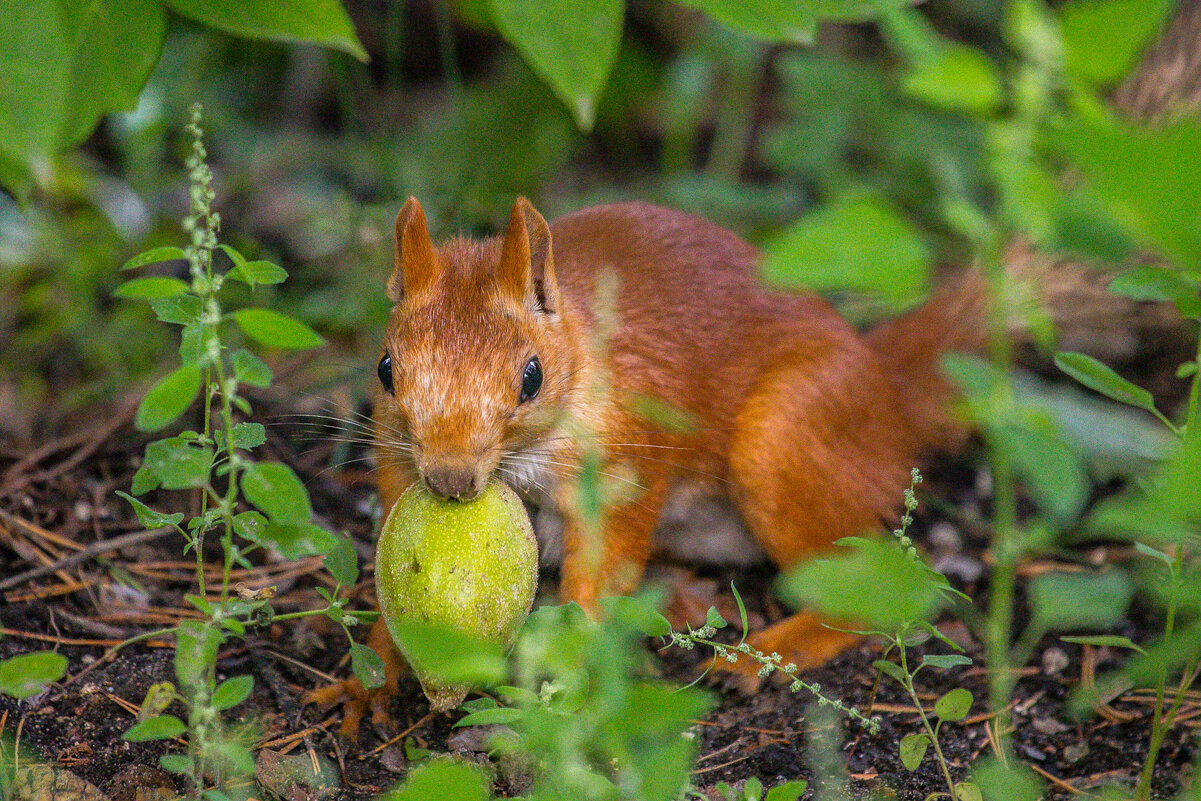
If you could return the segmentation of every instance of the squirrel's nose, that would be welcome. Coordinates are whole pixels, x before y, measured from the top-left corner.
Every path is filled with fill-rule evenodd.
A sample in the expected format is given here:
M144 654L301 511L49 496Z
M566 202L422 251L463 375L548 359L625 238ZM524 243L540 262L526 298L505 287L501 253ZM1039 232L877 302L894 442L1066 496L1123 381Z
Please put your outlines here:
M424 482L429 490L437 496L459 500L472 500L480 494L483 488L483 484L474 468L466 466L438 466L427 469L423 475Z

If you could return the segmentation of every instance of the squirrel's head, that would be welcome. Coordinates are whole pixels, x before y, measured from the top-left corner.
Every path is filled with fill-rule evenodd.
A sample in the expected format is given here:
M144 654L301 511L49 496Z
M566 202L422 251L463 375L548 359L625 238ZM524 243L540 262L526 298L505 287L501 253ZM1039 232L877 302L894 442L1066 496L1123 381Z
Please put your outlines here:
M410 459L419 478L436 495L467 500L478 496L505 456L517 455L544 439L561 418L574 382L575 358L564 337L561 297L555 277L550 230L545 220L524 197L515 201L505 237L479 241L459 238L434 247L423 210L417 200L410 197L395 222L395 266L387 285L387 294L394 303L378 368L381 387L376 406L376 437L384 458Z

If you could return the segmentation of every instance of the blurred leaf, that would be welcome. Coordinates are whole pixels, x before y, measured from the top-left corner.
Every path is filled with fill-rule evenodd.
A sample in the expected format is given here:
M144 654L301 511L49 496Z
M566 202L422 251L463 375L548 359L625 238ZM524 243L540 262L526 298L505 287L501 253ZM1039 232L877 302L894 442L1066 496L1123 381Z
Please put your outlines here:
M184 294L163 298L151 299L150 304L157 318L161 321L185 326L199 322L202 306L202 302L199 297L189 294Z
M795 780L786 782L776 785L769 790L766 795L764 801L797 801L807 788L807 781L801 780Z
M648 636L667 636L673 628L658 610L661 605L662 598L654 598L646 593L636 596L615 596L601 599L600 604L605 614L605 619L616 621L633 628Z
M860 541L853 546L840 548L828 557L811 560L790 571L779 583L779 591L789 602L813 607L834 618L853 621L862 621L877 630L894 631L909 621L927 618L945 605L946 601L927 568L907 556L895 543L872 539Z
M290 0L284 3L249 0L165 0L167 6L182 15L215 28L248 38L277 40L285 42L311 43L339 49L364 62L368 61L368 56L356 36L350 20L338 0Z
M1031 625L1042 631L1090 628L1103 630L1114 628L1123 618L1135 591L1129 575L1115 569L1100 573L1053 571L1038 575L1030 581L1028 590L1033 619Z
M454 799L458 801L489 801L492 797L489 780L480 768L468 763L443 757L439 757L420 764L410 771L400 786L379 796L379 801L429 801L433 799Z
M187 258L186 253L180 248L172 246L164 246L145 251L129 259L120 269L124 271L135 269L148 265L177 260L183 260Z
M336 546L325 555L324 565L338 584L345 588L353 587L357 581L359 573L357 552L351 539L346 536L340 536Z
M286 279L288 274L283 268L268 261L248 261L242 254L231 247L221 244L222 249L230 259L233 264L233 268L229 274L231 278L242 281L252 286L260 284L269 285L281 283Z
M503 36L519 50L523 56L569 108L581 129L590 130L595 119L596 100L613 65L621 38L624 21L624 0L543 0L534 4L523 0L492 0L492 17Z
M1061 640L1072 643L1102 647L1115 647L1126 648L1141 653L1146 653L1144 649L1137 645L1127 637L1115 635L1089 635L1087 636L1060 636Z
M210 447L193 445L188 441L177 437L153 442L146 445L144 466L153 472L163 488L171 490L202 487L207 484L214 453Z
M1083 353L1061 352L1054 355L1054 359L1056 366L1080 383L1116 401L1147 410L1154 410L1154 401L1150 392L1120 377L1111 368L1094 358Z
M899 754L903 765L910 772L916 771L924 757L931 742L929 735L923 732L921 733L911 733L902 738L899 745Z
M972 664L972 659L961 654L924 654L922 658L922 664L941 669L946 669L959 666L966 666Z
M233 313L232 317L245 333L253 339L269 347L295 349L308 349L325 345L325 340L305 324L288 316L267 309L247 308Z
M212 690L209 674L209 666L216 663L218 649L222 641L222 636L219 630L204 623L193 621L183 621L176 630L176 647L174 657L174 666L181 689L208 687Z
M1041 782L1031 769L1016 763L1012 766L1006 766L993 757L986 757L973 766L973 775L985 801L1037 801L1041 795Z
M498 724L505 725L510 725L522 719L525 715L524 710L506 707L498 707L472 712L455 723L455 727Z
M243 675L230 678L218 685L211 698L211 705L218 710L227 710L245 701L252 691L254 683L253 676Z
M712 606L708 610L706 616L706 625L710 626L717 629L726 628L727 622L717 609Z
M492 685L503 681L507 673L507 665L501 645L494 641L475 638L451 626L408 620L392 620L387 622L390 633L407 659L417 667L419 672L431 675L447 685L466 684Z
M817 21L813 7L817 3L805 2L780 3L769 0L679 0L680 4L700 9L727 27L742 34L767 41L800 44L812 44L816 33Z
M239 382L253 387L264 388L270 386L273 375L268 365L252 353L242 348L233 352L231 358L235 376Z
M270 518L272 522L280 524L308 524L312 516L312 508L307 490L291 468L277 462L256 462L247 468L241 477L241 488L246 498Z
M981 791L977 784L973 782L964 781L954 784L955 801L983 801L983 796Z
M386 679L384 662L373 649L360 643L352 642L349 649L351 660L352 671L366 689L382 687Z
M767 243L763 272L768 281L789 287L802 287L817 290L853 288L863 290L898 303L912 300L925 286L933 256L931 250L917 230L885 200L868 197L861 197L818 210L804 217L780 235Z
M1102 87L1112 87L1132 70L1141 54L1164 23L1167 12L1175 5L1171 0L1075 0L1057 8L1065 50L1067 71Z
M1114 278L1109 285L1110 291L1139 301L1172 302L1181 316L1193 318L1201 318L1201 292L1196 281L1182 274L1165 268L1148 265L1144 265L1127 271Z
M966 45L954 44L941 48L934 54L911 65L902 78L902 87L908 95L937 108L969 114L990 114L999 108L1003 99L1001 79L996 66L983 51Z
M261 423L245 422L235 424L230 437L233 447L249 450L264 444L266 440L265 428Z
M189 288L187 283L177 278L162 276L147 276L133 279L123 283L113 292L114 296L130 299L149 299L169 297L187 292Z
M200 391L202 380L202 369L196 365L184 365L163 378L150 389L139 404L135 418L135 425L139 431L156 431L168 425L177 419L192 405Z
M248 531L246 538L273 549L286 559L292 560L327 554L337 546L339 537L326 529L311 523L279 523L272 521Z
M159 765L166 771L180 775L188 776L192 776L193 765L190 758L181 754L164 754L159 757Z
M1141 129L1113 120L1092 120L1078 116L1059 132L1058 141L1062 149L1081 170L1107 204L1114 219L1121 221L1148 246L1157 249L1193 274L1201 274L1201 221L1195 212L1201 205L1201 162L1193 157L1201 148L1201 124L1187 117L1152 129Z
M169 739L180 736L186 731L186 727L182 720L172 715L160 715L136 723L122 735L122 739L131 742L142 742L165 739Z
M19 699L28 698L41 692L46 685L58 681L64 674L67 667L67 659L62 655L53 651L42 651L31 653L21 654L0 661L0 692Z
M994 444L1005 448L1014 460L1016 468L1025 481L1027 489L1053 522L1062 526L1075 521L1088 499L1091 487L1080 458L1072 446L1057 430L1052 420L1033 410L1023 415L1026 419L1017 421L1013 424L990 429L987 433Z
M141 525L148 529L153 529L166 526L177 526L183 519L183 513L166 514L156 511L139 500L121 491L115 493L129 502L134 509Z
M963 688L955 688L944 694L936 700L934 708L935 713L940 719L953 722L963 720L969 712L973 701L972 693Z

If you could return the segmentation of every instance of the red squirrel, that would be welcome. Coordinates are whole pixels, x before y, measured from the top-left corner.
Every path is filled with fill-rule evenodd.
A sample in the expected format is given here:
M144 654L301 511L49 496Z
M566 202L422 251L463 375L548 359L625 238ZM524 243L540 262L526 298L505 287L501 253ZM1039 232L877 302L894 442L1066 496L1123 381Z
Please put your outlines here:
M719 561L764 554L782 569L896 516L913 467L924 452L954 446L966 433L948 413L952 392L938 372L938 359L946 350L979 346L984 326L982 282L970 274L945 287L923 306L861 335L822 298L767 288L756 279L761 253L739 237L699 217L640 202L589 207L548 223L525 198L516 199L505 235L482 240L456 238L434 245L421 205L411 197L395 219L395 266L386 286L393 308L385 336L374 414L379 494L387 511L414 480L441 496L470 500L495 475L541 505L552 507L563 521L559 542L543 542L544 550L561 550L561 598L594 610L598 598L635 591L654 548ZM597 543L588 541L571 492L582 459L581 426L605 449L601 473L626 478L634 488L605 514ZM798 613L752 635L751 644L803 667L819 664L850 644L849 635L829 630L810 614ZM355 679L310 694L310 701L327 702L351 695L342 731L354 733L368 705L377 724L387 719L385 701L394 695L400 657L379 623L368 640L389 666L383 690L366 694ZM721 498L740 523L704 533L661 523L697 498ZM614 275L613 331L598 350L597 283L603 270ZM692 424L669 428L639 412L634 401L647 396L683 413Z

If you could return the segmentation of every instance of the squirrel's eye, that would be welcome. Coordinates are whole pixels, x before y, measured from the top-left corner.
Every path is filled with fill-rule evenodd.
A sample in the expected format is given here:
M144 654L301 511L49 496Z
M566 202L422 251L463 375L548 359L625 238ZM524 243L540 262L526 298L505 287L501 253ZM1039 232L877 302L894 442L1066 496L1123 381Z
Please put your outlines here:
M536 397L542 385L543 379L543 374L539 359L535 356L529 360L523 371L520 397L520 401L523 402L530 400Z
M378 365L377 372L380 381L383 386L389 393L393 393L394 389L393 385L392 364L391 358L389 353L385 352Z

